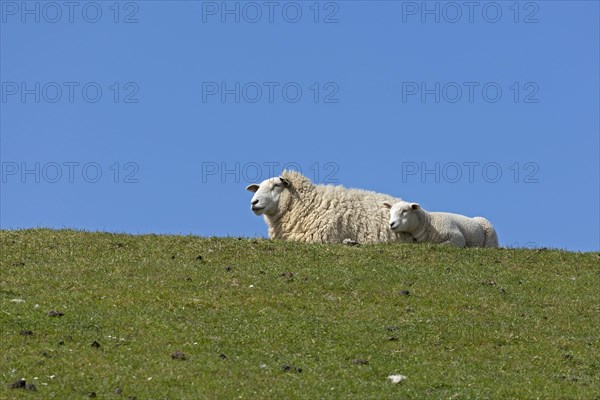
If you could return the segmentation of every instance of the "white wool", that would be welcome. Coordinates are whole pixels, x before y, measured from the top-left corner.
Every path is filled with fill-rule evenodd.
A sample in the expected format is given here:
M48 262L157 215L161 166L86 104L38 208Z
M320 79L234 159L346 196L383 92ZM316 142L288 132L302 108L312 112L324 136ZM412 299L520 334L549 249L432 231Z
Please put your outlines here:
M480 217L470 218L462 215L442 212L429 212L421 208L419 204L401 201L393 204L388 202L383 203L389 210L390 219L389 223L392 231L409 233L417 242L426 242L440 244L449 244L461 247L498 247L498 240L496 232L492 225L487 219Z
M267 179L260 184L249 185L246 189L255 193L251 201L253 211L258 215L263 215L268 228L270 238L312 243L341 243L346 239L354 240L361 244L398 241L403 242L412 242L412 238L408 235L391 231L387 228L388 214L380 205L384 201L400 201L390 196L374 192L356 189L347 189L342 186L324 185L316 185L300 173L293 171L284 171L280 177Z

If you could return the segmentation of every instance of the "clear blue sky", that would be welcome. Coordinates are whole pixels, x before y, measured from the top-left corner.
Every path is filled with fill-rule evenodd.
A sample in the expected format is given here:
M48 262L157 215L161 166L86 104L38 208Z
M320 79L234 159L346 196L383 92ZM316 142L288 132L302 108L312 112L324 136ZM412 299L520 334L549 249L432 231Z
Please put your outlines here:
M249 210L250 193L244 187L291 162L314 180L379 191L421 203L424 209L485 216L495 224L503 246L549 247L580 251L600 251L599 2L583 1L493 2L472 3L367 1L309 2L220 2L180 1L80 2L68 7L64 2L2 1L1 6L1 150L2 173L0 217L2 229L45 227L136 233L171 233L210 236L266 236L266 224Z

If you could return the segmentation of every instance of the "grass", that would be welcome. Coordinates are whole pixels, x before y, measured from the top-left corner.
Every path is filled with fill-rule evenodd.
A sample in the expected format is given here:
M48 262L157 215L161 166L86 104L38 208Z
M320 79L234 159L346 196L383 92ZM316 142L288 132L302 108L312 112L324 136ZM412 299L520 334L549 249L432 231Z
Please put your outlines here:
M21 231L0 231L0 324L2 332L0 361L0 398L82 399L96 396L103 399L280 399L284 398L415 399L600 399L600 253L565 253L557 250L481 249L457 249L439 246L396 244L351 247L340 245L313 245L257 239L203 238L188 236L136 236L37 229ZM35 385L36 391L8 387L20 378ZM404 383L392 384L386 377L392 373L408 376ZM64 316L48 316L50 310L60 311ZM171 357L179 350L185 359Z

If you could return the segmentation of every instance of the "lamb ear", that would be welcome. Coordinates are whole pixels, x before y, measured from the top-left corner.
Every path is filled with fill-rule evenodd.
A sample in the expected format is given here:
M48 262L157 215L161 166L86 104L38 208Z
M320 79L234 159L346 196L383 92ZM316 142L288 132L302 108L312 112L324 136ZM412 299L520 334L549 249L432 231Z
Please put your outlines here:
M287 179L280 176L279 178L284 187L290 186L288 185L290 184L289 181Z
M419 210L421 208L419 204L417 203L411 203L411 209L417 211L415 210Z
M259 185L255 184L252 184L248 186L247 185L246 190L254 193L255 192L259 189Z
M390 202L385 201L381 204L386 208L390 209L392 208L392 204L388 203Z

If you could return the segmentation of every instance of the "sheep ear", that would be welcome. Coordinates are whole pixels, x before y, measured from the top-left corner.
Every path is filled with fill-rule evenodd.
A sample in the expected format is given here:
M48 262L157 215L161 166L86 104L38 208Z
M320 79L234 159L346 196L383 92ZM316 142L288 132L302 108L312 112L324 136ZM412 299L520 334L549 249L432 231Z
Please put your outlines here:
M419 204L417 203L411 203L411 209L417 211L415 210L419 210L421 208Z
M279 178L284 187L290 186L289 185L289 181L287 179L280 176Z
M255 192L259 189L259 185L255 184L252 184L248 186L247 185L246 190L254 193Z
M388 203L390 202L385 201L381 204L386 208L390 209L392 208L392 204Z

